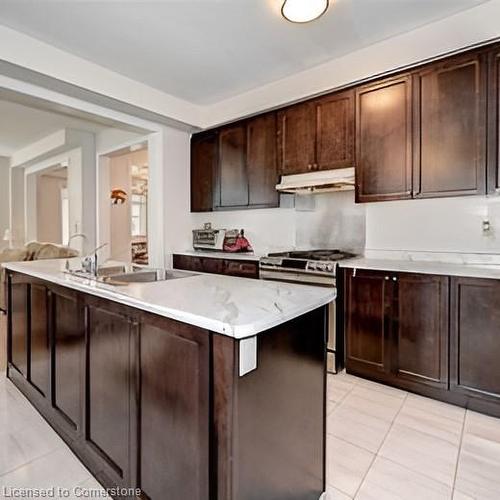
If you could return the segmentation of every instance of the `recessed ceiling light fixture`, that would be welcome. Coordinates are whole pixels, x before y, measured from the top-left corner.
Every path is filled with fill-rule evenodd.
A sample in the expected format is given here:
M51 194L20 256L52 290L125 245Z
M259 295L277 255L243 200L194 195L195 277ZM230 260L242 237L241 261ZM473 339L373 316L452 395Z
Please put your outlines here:
M329 0L285 0L282 6L281 11L284 18L291 22L298 23L306 23L314 20L322 16L327 10L329 6Z

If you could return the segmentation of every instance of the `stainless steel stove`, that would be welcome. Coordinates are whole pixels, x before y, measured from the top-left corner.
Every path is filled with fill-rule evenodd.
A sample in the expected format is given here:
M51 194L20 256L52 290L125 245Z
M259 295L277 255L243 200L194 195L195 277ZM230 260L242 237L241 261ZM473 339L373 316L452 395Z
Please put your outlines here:
M260 259L260 279L291 282L321 286L336 287L338 261L345 259L356 257L353 253L335 249L321 249L306 251L294 251L278 253L272 253ZM343 366L343 350L344 344L342 335L337 335L336 303L332 302L329 306L328 313L327 370L331 373L337 373Z
M337 262L344 259L356 257L355 254L335 249L318 249L320 250L300 251L293 251L277 253L272 253L260 259L260 275L262 279L285 281L316 285L329 286L336 286L336 280Z

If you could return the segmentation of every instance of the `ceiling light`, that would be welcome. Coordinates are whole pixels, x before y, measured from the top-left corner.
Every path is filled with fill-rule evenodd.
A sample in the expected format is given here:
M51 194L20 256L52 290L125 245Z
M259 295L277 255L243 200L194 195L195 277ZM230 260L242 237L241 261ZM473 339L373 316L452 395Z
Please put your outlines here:
M284 18L291 22L298 23L304 23L312 21L322 16L328 8L329 4L329 0L284 0L281 11Z

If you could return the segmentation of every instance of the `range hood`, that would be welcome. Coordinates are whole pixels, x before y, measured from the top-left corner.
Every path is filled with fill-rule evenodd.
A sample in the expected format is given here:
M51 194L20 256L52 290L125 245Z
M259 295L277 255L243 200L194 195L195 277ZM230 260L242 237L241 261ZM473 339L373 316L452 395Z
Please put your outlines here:
M348 168L319 171L301 174L282 176L280 184L276 185L277 190L284 193L307 194L330 192L354 190L355 184L355 171L353 166Z

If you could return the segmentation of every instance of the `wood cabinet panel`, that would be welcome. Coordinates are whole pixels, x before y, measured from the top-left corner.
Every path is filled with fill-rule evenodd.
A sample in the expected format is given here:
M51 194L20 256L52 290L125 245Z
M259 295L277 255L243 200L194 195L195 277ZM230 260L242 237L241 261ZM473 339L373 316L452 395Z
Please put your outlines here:
M359 271L355 273L351 270L347 270L345 282L345 310L346 332L346 365L348 369L359 367L377 372L388 372L390 368L390 316L392 308L393 281L388 279L386 273L374 271Z
M499 336L500 328L500 282L496 280L464 278L452 278L451 333L451 387L453 391L472 396L500 401L500 340Z
M244 124L241 124L222 129L219 133L219 168L218 172L219 192L219 201L217 206L222 207L231 207L246 206L249 202L248 179L246 165L246 129Z
M245 277L257 279L259 278L259 264L256 262L250 262L235 260L234 261L226 260L224 263L224 269L223 273L227 275L239 277Z
M415 151L414 176L415 196L420 197L452 196L485 193L486 162L486 62L482 55L470 58L453 60L431 66L414 76L415 98L414 153Z
M87 299L87 318L89 332L88 341L88 385L86 393L86 411L87 415L86 440L104 457L103 464L107 466L107 474L114 478L117 484L131 485L129 457L130 458L131 388L131 378L133 367L130 357L130 350L132 323L127 316L119 312L119 308L113 307L107 302L100 306L98 301Z
M147 497L153 500L162 500L167 492L171 500L197 499L208 498L209 450L209 334L191 326L173 321L149 317L142 318L140 330L140 405L141 409L140 432L141 451L140 456L140 486ZM150 429L162 429L154 434Z
M176 269L198 272L203 272L228 275L240 277L259 278L259 265L257 261L235 260L185 255L173 254L173 267Z
M395 314L393 372L399 377L433 385L447 387L448 381L448 319L449 297L448 289L449 281L447 277L398 273L397 278L397 288Z
M203 212L213 210L214 202L214 180L217 164L217 134L213 132L194 134L191 140L191 212Z
M84 352L85 334L82 310L76 293L66 290L52 290L51 300L52 306L51 314L53 325L54 373L53 387L54 385L53 405L60 411L74 431L79 433L82 428L83 414L82 400L84 373Z
M275 186L278 182L277 159L277 122L275 113L269 113L249 120L247 124L247 165L249 192L249 205L254 206L259 206L276 207L279 203L279 196Z
M497 192L500 187L500 50L496 49L489 53L489 65L488 86L489 90L488 97L488 153L487 155L488 161L487 192L492 193Z
M278 132L279 154L279 170L280 174L284 175L307 172L313 170L315 161L316 123L314 107L310 102L295 105L278 112Z
M334 94L316 101L315 105L316 113L316 169L325 170L354 166L354 91L347 92Z
M376 201L411 198L412 191L411 118L411 81L408 75L361 87L356 92L356 142L357 146L356 187L356 197L358 202Z
M9 275L8 281L9 283L9 327L10 331L9 348L9 360L15 367L20 372L26 377L28 376L28 312L29 288L27 283L21 276L20 278Z
M49 381L50 373L50 339L48 317L48 289L43 285L31 284L30 289L30 381L46 398L49 394L50 383Z

